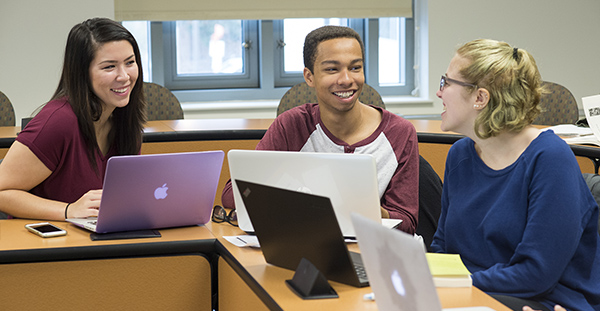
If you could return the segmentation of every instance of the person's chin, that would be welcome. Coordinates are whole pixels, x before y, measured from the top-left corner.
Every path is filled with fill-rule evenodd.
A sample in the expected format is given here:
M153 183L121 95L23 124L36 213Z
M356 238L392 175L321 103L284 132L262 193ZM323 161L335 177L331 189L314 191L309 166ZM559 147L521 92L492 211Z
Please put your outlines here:
M440 130L444 132L450 131L451 130L448 124L447 125L447 121L444 121L442 118L442 121L440 125Z
M125 99L123 99L113 103L113 106L116 108L123 108L127 106L129 102L129 98Z

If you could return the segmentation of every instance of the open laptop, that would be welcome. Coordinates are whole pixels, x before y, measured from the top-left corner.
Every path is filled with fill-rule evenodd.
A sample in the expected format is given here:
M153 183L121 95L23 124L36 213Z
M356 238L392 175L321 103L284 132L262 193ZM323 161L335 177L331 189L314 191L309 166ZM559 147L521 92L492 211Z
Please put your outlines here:
M355 237L350 217L350 212L355 212L375 221L382 222L380 207L380 195L385 189L379 190L378 186L376 164L373 156L366 154L350 154L276 151L252 150L229 150L228 159L237 214L240 229L250 233L254 231L243 201L237 188L235 181L239 179L281 188L309 193L330 198L342 232L345 237ZM401 220L385 220L387 226L393 226L398 224Z
M126 156L114 156L109 159L107 164L98 218L76 218L66 220L71 223L97 233L105 233L206 224L210 219L224 157L224 151L198 152Z
M368 286L368 282L358 253L349 252L346 245L336 218L330 199L325 197L279 188L244 181L237 178L236 183L240 192L251 220L262 251L267 263L292 270L296 270L302 258L309 260L327 279L358 287Z
M438 311L442 310L438 295L428 265L423 244L412 236L398 230L390 230L358 214L352 213L351 219L356 229L356 236L378 309L384 311ZM469 307L465 308L459 308L443 309L449 311L494 311L487 307Z

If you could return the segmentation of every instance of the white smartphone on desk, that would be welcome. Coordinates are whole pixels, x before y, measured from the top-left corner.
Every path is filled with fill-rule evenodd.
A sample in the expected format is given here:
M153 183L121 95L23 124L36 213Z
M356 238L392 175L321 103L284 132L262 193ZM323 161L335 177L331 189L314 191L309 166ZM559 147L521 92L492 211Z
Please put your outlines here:
M63 236L67 234L65 230L58 227L48 222L44 222L40 223L28 224L24 226L31 232L37 235L45 238L52 237Z

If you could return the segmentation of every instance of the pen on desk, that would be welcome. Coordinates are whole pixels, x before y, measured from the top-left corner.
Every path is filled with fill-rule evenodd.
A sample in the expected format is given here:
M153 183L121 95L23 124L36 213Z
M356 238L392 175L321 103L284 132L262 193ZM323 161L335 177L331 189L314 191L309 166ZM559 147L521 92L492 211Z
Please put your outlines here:
M370 294L365 294L363 297L364 300L374 301L375 299L374 293L368 293Z
M247 242L239 237L236 237L237 239L241 241L245 244L247 244Z

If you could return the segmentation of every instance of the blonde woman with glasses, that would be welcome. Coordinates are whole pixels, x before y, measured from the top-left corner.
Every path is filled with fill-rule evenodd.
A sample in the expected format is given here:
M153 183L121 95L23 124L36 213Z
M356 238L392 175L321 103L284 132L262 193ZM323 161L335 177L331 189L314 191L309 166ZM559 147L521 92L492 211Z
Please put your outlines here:
M526 306L539 310L552 310L557 303L569 310L600 310L600 244L598 232L598 207L585 183L575 157L567 144L551 131L542 131L531 124L540 111L539 104L542 93L541 78L534 58L526 51L502 42L481 39L469 42L458 49L441 81L437 95L443 102L441 130L457 132L467 136L454 144L449 151L446 164L442 198L442 211L432 247L435 252L458 253L472 274L473 284L513 309L521 311Z

